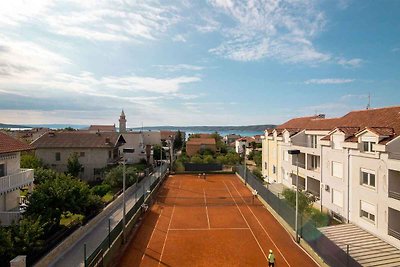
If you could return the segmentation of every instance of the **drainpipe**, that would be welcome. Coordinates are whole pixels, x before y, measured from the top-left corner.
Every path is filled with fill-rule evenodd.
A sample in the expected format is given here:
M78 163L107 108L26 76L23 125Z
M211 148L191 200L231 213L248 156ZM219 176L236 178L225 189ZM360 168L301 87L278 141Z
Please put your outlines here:
M347 148L347 162L348 166L347 171L347 223L351 222L350 221L350 217L349 219L350 213L350 150L351 149Z

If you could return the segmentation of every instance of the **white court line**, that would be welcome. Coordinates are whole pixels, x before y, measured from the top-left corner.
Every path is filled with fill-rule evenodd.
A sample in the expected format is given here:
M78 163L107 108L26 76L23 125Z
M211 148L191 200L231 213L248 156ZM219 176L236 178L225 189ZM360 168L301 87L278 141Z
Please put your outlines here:
M203 231L208 230L206 231L211 230L250 230L250 228L186 228L184 229L168 229L171 231Z
M225 182L224 180L223 182L231 197L234 201L236 206L240 213L242 217L246 223L252 234L254 239L255 239L261 251L266 259L268 260L268 258L265 253L260 244L251 228L246 219L241 211L234 198Z
M246 205L247 207L253 215L257 221L268 237L276 248L283 258L288 265L289 267L290 265L289 263L286 259L281 251L273 240L269 234L260 222L258 218L250 208L245 201L240 193L232 182L230 182L237 192L243 201Z
M204 198L206 211L206 212L208 224L208 229L210 229L210 222L209 217L207 204L205 191L203 187Z
M174 203L173 209L172 211L170 220L168 226L166 235L163 245L159 261L158 266L160 266L166 243L168 236L168 232L169 234L170 227L174 213L175 209L175 205ZM178 190L179 188L180 190L181 185L181 181L180 181ZM177 199L179 191L176 194L175 198Z
M161 210L160 214L158 216L156 224L153 230L149 240L148 245L147 245L143 255L142 254L142 259L143 261L145 254L146 256L146 250L149 248L150 244L151 241L153 236L158 224L159 220L159 219L161 216L163 210Z

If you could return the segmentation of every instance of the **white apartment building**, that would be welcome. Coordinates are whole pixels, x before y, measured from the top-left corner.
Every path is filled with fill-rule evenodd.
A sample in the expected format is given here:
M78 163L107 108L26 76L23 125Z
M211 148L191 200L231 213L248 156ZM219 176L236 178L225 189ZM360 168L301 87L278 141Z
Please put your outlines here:
M34 180L34 171L31 169L20 169L20 151L31 150L30 146L11 137L4 133L0 132L0 225L6 226L11 224L14 221L18 221L21 215L21 212L19 208L20 194L20 189L27 186L28 186L31 191Z
M297 166L299 170L299 187L316 197L316 204L341 220L351 222L399 248L400 246L400 107L385 108L356 111L351 112L340 118L326 119L322 116L295 118L279 126L273 130L266 130L263 140L263 174L271 182L278 182L290 187L295 186ZM288 151L293 149L300 150L300 154L296 156L289 155Z

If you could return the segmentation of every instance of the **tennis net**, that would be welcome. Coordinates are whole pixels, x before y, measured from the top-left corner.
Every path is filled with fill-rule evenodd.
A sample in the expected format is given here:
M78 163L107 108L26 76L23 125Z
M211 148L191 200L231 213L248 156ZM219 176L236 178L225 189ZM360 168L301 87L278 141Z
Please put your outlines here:
M165 206L220 206L243 205L261 205L261 203L253 198L253 196L235 197L228 196L228 197L224 196L214 197L184 197L162 196L157 196L157 204Z

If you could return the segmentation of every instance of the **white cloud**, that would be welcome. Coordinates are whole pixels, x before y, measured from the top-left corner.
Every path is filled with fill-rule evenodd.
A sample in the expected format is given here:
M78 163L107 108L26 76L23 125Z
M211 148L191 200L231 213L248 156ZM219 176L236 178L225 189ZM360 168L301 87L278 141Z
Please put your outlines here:
M204 69L206 67L196 65L184 64L178 64L176 65L154 65L154 67L156 67L164 71L172 72L188 70L191 71L199 71Z
M201 18L202 22L200 23L196 21L195 27L199 32L203 33L207 33L214 32L220 29L221 25L218 21L211 16L206 14L206 15L201 14Z
M360 67L364 62L365 61L359 58L348 59L342 58L338 58L337 61L338 64L347 67L353 67L351 68Z
M186 38L181 34L178 34L174 36L173 35L172 40L175 42L185 42L183 43L187 42Z
M61 0L56 2L52 1L29 1L29 5L23 0L8 0L0 2L0 27L18 26L27 23L40 25L42 29L61 35L99 41L131 41L154 40L169 29L171 25L176 24L180 19L174 7L163 5L158 1L115 1L109 0L97 1L93 0L77 1L76 0L70 1Z
M331 56L316 49L312 42L313 37L321 31L325 23L325 19L323 13L319 11L313 1L299 1L251 0L247 2L236 0L210 0L211 5L231 19L233 26L225 28L222 31L225 40L218 46L209 50L210 52L233 60L244 61L252 61L264 58L272 58L288 62L304 62L315 63L330 60Z
M304 82L306 84L342 84L351 83L355 81L354 79L342 79L332 78L329 78L325 79L311 79Z

